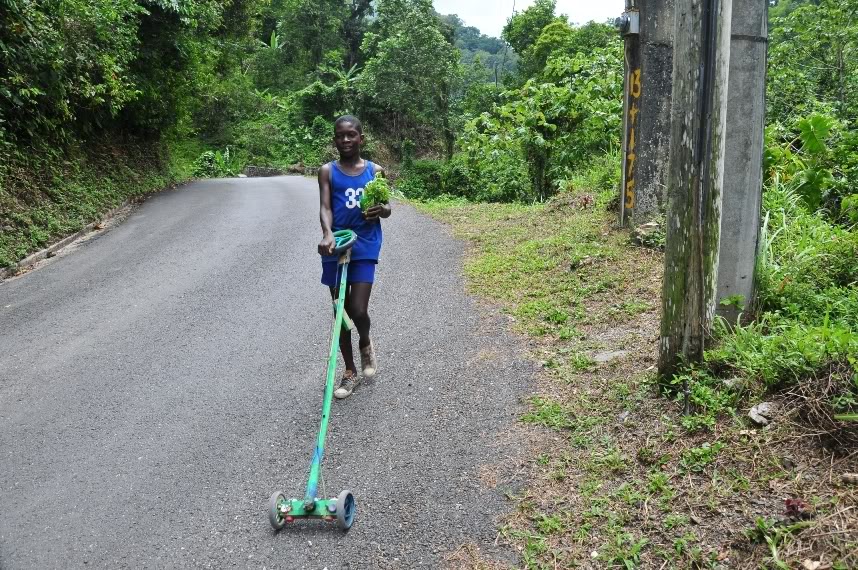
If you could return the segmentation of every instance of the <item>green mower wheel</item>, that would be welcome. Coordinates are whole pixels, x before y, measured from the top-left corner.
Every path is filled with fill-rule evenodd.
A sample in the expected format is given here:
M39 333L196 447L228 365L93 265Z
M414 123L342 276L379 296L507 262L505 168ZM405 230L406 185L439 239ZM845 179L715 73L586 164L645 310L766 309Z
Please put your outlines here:
M269 504L269 520L273 528L279 531L285 526L286 522L281 513L279 508L279 504L287 499L282 491L278 491L271 496Z

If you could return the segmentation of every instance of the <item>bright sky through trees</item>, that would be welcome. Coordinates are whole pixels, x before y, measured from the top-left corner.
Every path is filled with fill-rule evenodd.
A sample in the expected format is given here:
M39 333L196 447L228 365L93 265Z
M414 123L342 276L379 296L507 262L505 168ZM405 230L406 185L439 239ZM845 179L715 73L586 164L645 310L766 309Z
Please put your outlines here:
M434 0L435 9L442 14L456 14L468 25L478 27L483 34L499 37L502 29L512 12L514 3L516 11L521 11L532 4L534 0ZM585 23L591 20L601 22L618 17L624 10L624 0L557 0L557 13L567 14L572 23Z

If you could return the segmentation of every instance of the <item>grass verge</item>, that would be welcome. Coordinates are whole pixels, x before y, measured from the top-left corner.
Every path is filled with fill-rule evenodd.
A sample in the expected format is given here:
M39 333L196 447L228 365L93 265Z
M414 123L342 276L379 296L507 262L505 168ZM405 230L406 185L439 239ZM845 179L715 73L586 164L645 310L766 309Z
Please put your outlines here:
M585 194L565 194L544 205L475 204L445 198L418 205L421 210L451 225L456 235L472 243L465 270L472 293L502 304L514 330L531 338L532 356L542 364L543 378L520 422L538 433L527 463L530 485L514 497L516 512L502 522L500 537L520 552L523 567L535 569L574 568L858 568L858 489L849 474L858 471L858 451L814 435L794 408L784 407L782 417L763 429L751 423L745 413L759 390L735 390L716 377L707 375L707 382L694 382L699 371L689 371L688 391L675 398L661 396L655 382L662 261L661 253L630 245L628 232L614 229L603 202ZM449 562L455 567L498 568L471 547L458 550Z
M190 141L168 144L120 140L111 140L87 145L75 144L62 152L51 148L32 149L7 157L0 165L0 267L8 267L32 253L66 236L73 234L127 200L190 178L193 162L203 149L198 143Z

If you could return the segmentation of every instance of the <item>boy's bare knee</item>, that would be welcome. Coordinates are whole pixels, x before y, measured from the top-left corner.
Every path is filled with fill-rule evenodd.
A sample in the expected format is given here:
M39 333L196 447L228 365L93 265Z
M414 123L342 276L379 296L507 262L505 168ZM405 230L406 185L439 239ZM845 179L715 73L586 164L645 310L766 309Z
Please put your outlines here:
M368 317L368 312L366 308L360 307L350 307L348 311L350 317L353 321L357 322L361 322L365 321Z

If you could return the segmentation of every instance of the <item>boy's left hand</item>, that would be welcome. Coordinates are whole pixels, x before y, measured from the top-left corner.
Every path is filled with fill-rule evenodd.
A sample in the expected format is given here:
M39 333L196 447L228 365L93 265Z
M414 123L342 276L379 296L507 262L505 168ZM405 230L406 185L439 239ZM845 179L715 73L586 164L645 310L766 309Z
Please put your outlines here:
M390 216L391 212L390 206L386 204L377 205L367 209L363 214L364 218L369 221L376 220L382 218L386 218Z

